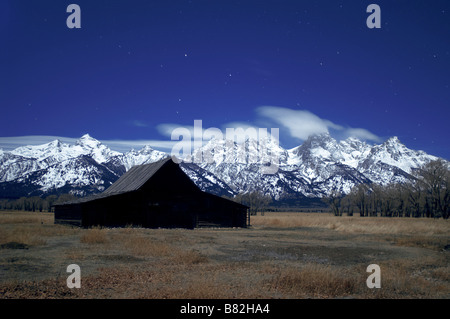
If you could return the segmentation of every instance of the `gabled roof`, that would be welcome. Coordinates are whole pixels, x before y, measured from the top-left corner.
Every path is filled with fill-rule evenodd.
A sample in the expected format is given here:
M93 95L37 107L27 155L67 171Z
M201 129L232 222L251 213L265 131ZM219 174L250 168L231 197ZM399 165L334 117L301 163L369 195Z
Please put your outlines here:
M159 161L148 164L134 166L123 175L115 182L102 193L73 200L58 204L55 204L55 206L75 204L83 203L116 195L134 191L138 190L141 187L163 166L170 161L172 161L172 157L168 157Z
M59 206L84 203L113 196L131 192L138 190L147 182L166 164L173 161L171 157L168 157L153 163L134 166L123 175L114 183L102 193L54 205L55 206ZM206 197L213 198L219 201L223 201L230 202L237 206L248 208L246 205L243 205L227 199L222 198L216 195L210 194L202 191L192 182L195 188Z
M119 179L103 192L103 194L110 195L121 193L129 192L137 190L145 184L163 165L172 160L169 156L157 162L132 167L132 168L119 178Z

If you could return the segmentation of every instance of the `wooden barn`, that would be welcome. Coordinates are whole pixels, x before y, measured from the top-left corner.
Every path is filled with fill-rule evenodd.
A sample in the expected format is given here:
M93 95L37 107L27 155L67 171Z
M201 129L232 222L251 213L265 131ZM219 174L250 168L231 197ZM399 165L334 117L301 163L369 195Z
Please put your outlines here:
M220 227L247 227L250 223L247 206L201 191L170 157L157 162L133 167L108 188L103 193L54 206L56 224L69 224L84 227L98 226L117 227L132 225L150 228L192 228L209 226Z

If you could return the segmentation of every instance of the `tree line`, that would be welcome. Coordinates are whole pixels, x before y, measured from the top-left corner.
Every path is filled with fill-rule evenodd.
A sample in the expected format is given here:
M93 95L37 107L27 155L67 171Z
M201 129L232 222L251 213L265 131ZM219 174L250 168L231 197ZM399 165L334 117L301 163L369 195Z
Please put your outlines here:
M360 184L354 187L349 194L345 195L335 190L327 197L323 199L329 206L332 212L337 216L358 214L362 216L410 217L428 217L449 219L450 213L450 175L449 164L443 160L438 160L430 162L412 173L412 178L404 183L398 183L386 185L372 184Z
M262 213L267 210L269 205L272 201L272 198L269 196L256 191L246 193L242 193L238 194L231 198L226 196L223 196L226 198L241 204L248 206L250 214L254 215L258 212Z
M55 204L76 199L75 195L69 194L63 194L61 195L50 195L46 197L32 196L34 197L22 197L18 199L0 199L0 210L16 210L38 212L52 212L52 206Z
M450 175L449 164L443 160L435 160L412 172L412 178L406 182L386 185L373 184L360 184L356 186L347 195L334 189L330 195L323 199L328 205L333 214L337 216L358 214L364 216L409 217L431 217L448 219L450 215ZM31 197L23 197L14 200L8 199L0 199L0 210L20 210L38 212L52 212L52 206L58 203L77 199L73 194L63 194L61 195L50 195L46 197L35 196ZM232 198L227 198L250 207L250 213L254 214L266 211L272 201L271 197L255 191L236 195Z

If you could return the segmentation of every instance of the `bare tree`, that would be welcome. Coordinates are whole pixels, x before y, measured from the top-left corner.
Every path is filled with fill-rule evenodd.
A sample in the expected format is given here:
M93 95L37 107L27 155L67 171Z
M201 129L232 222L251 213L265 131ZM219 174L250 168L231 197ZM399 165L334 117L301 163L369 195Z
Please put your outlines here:
M352 198L355 205L359 210L360 216L368 216L369 206L370 202L369 193L369 186L365 184L359 184L353 188L351 192L352 194Z
M250 207L250 212L254 214L258 213L259 212L263 213L265 209L266 210L268 206L272 201L271 197L269 196L256 191L252 192L239 194L232 199L236 202L246 205Z
M339 191L335 189L333 189L328 196L324 197L323 201L328 204L332 211L335 216L342 216L342 206L343 194Z
M425 204L428 211L429 211L430 217L442 217L446 219L449 217L450 193L450 174L449 165L445 160L438 159L438 160L430 162L423 167L418 172L418 179L423 186L427 195Z

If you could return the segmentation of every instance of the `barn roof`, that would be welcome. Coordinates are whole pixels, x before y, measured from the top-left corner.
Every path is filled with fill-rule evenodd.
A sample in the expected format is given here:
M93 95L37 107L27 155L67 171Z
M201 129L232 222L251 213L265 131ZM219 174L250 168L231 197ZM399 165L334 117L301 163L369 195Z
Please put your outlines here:
M114 196L139 190L142 186L152 178L155 174L158 171L167 163L173 161L171 157L167 157L163 159L149 164L147 164L134 166L130 169L108 188L102 193L54 205L54 206L58 206L84 203L100 199ZM211 198L215 198L220 201L232 202L234 205L249 208L246 206L215 195L204 192L198 189L203 195Z
M152 163L143 165L134 166L102 193L109 195L120 193L129 192L137 190L145 184L160 168L170 160L172 160L169 156L157 162Z
M102 193L73 200L58 204L54 206L62 205L66 205L83 203L116 195L134 191L138 190L141 186L142 187L162 166L173 159L170 157L168 157L153 163L134 166L123 175L115 182Z

